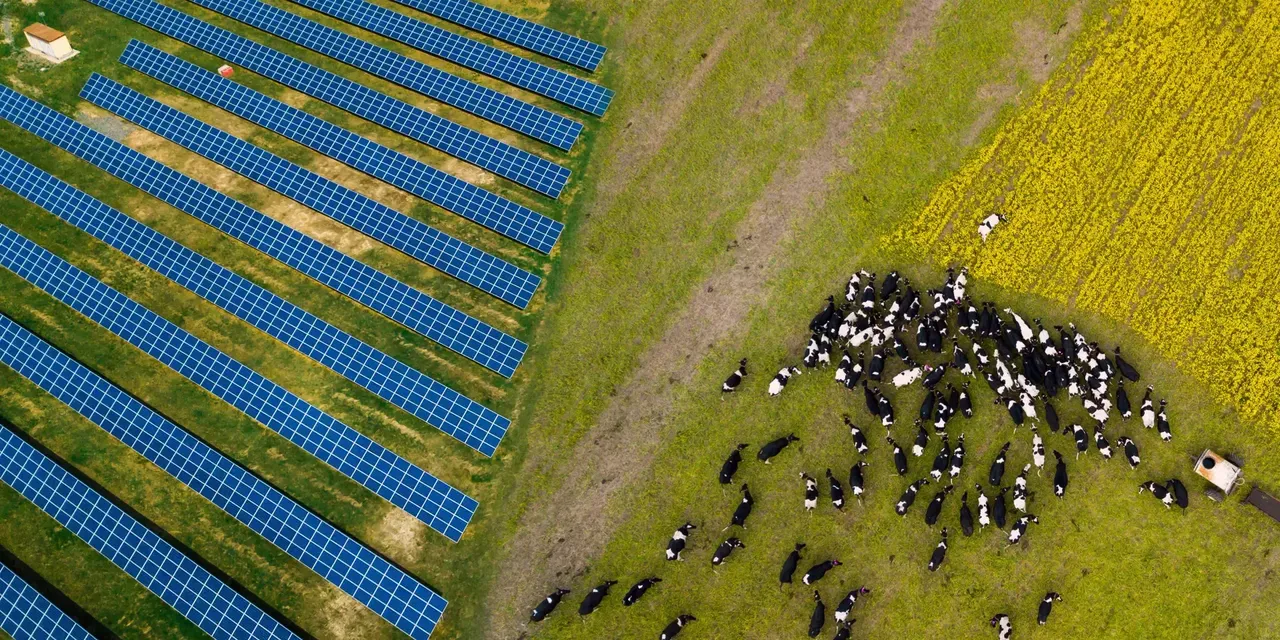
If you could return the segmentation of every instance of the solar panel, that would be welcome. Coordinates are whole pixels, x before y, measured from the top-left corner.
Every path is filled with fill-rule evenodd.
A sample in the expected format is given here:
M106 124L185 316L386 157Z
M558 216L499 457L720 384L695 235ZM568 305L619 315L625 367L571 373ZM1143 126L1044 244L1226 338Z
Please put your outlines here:
M301 92L307 94L552 197L558 197L570 176L569 170L531 153L517 148L339 76L222 29L215 27L177 10L148 1L88 0L104 8Z
M0 184L151 268L189 290L359 384L371 385L385 393L394 393L417 416L486 455L492 455L508 427L509 420L439 384L426 387L430 395L423 395L415 372L347 334L122 213L0 149Z
M12 321L0 315L0 359L22 375L148 459L260 535L413 638L426 639L440 619L446 604L444 598L266 483ZM453 519L448 536L456 541L475 509L474 500L447 506L440 516ZM228 613L215 597L202 601L203 615L220 616ZM112 518L101 518L90 508L86 522L103 523ZM260 637L241 632L231 638ZM130 566L138 561L128 556Z
M524 48L590 71L595 71L607 50L602 46L468 0L394 0L399 3Z
M0 428L0 479L144 586L215 640L270 639L297 638L288 629L110 501L6 428ZM0 337L7 352L19 334L40 341L4 316L0 316ZM56 636L35 636L41 640Z
M122 63L297 142L425 199L443 198L476 204L464 210L474 213L474 221L544 253L550 253L563 229L563 224L531 210L452 178L419 161L250 89L160 50L136 41L128 46L120 59Z
M291 0L294 2L474 70L483 73L597 116L603 115L613 97L612 91L599 85L456 34L398 12L361 0Z
M0 564L0 629L16 640L47 640L53 638L68 640L94 640L92 635L5 565Z
M191 2L360 69L366 72L557 147L569 150L582 130L582 124L560 115L503 94L281 9L256 0L188 0Z
M0 224L0 264L259 422L428 525L443 525L438 515L443 505L470 500L463 493L429 474L359 432L328 415L283 388L110 287Z
M0 85L0 116L94 164L171 205L418 332L427 337L509 378L525 353L527 345L269 217L4 86Z
M82 97L151 131L206 157L365 234L523 309L541 281L539 277L458 240L358 193L95 73L81 92Z

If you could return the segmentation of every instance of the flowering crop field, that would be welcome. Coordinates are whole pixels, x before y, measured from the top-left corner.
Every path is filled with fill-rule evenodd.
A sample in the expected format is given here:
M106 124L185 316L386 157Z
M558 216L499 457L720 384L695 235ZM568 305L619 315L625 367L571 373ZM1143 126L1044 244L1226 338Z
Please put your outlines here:
M1273 422L1280 399L1280 117L1276 73L1280 66L1280 2L1183 1L1118 4L1104 23L1083 36L1068 61L1041 90L1033 105L1010 120L966 167L937 190L921 214L895 238L940 263L966 264L978 278L1057 300L1125 322L1248 417ZM978 223L993 212L1007 217L984 243L977 234Z

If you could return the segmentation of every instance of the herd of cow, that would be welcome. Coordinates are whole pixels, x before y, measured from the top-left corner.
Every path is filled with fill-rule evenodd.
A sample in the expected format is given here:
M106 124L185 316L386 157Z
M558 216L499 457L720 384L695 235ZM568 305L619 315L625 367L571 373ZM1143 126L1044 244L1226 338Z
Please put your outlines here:
M940 444L928 473L910 483L895 504L896 514L906 517L922 487L948 479L927 505L923 519L931 527L937 522L966 462L963 432L952 447L948 427L955 417L972 418L974 410L969 388L971 379L982 378L994 393L994 403L1006 409L1015 433L1028 421L1030 459L1009 487L1002 484L1012 441L1004 443L988 469L989 496L980 483L975 486L978 531L991 524L1003 530L1012 515L1005 497L1012 490L1013 521L1007 535L1010 546L1022 542L1040 518L1027 512L1028 474L1034 466L1039 476L1047 458L1040 425L1074 440L1077 459L1093 446L1105 461L1114 454L1106 433L1115 416L1126 422L1134 413L1124 384L1140 382L1140 373L1124 359L1118 346L1109 354L1081 334L1074 325L1055 326L1056 338L1035 318L1031 325L1010 309L987 302L976 304L966 295L967 273L950 269L944 286L919 293L908 279L891 271L877 287L877 276L860 270L850 278L842 304L832 295L808 326L812 334L799 367L783 366L767 385L768 396L779 396L803 370L829 367L838 344L841 353L833 378L852 392L860 387L868 414L880 423L898 476L909 475L910 456L891 436L897 413L882 388L924 387L925 395L914 420L915 434L910 457L922 458L934 439ZM846 493L861 503L865 488L870 436L848 415L842 416L859 459L850 466L845 484L828 468L825 475L828 496L835 509L844 509ZM1164 443L1173 439L1164 399L1156 405L1149 385L1137 409L1142 426L1156 430ZM1166 506L1188 507L1187 489L1178 479L1142 482L1138 493L1149 491ZM862 586L848 593L835 608L836 640L850 637L852 608L871 589ZM1080 424L1061 425L1054 403L1063 395L1079 400L1092 422L1092 435ZM667 543L666 560L679 560L696 525L687 522L676 529ZM788 433L759 447L755 458L766 465L800 438ZM745 527L755 501L746 483L726 528ZM1070 482L1066 457L1054 449L1053 494L1064 498ZM719 473L720 485L732 484L748 444L732 448ZM580 603L579 615L588 616L602 604L615 580L595 586ZM806 544L797 543L781 566L780 584L791 584ZM569 591L558 588L533 609L531 621L545 620ZM842 563L833 558L811 565L800 581L810 587ZM817 509L821 492L818 480L802 471L804 509ZM828 613L816 589L808 637L818 637L825 625ZM975 519L966 490L960 497L959 524L965 537L975 534ZM711 564L719 566L745 544L737 537L727 537L716 547ZM1114 444L1134 470L1142 463L1136 441L1123 435ZM749 375L745 358L721 385L722 394L736 393ZM926 564L934 572L945 562L949 530L945 527ZM648 577L629 588L622 602L631 606L662 578ZM1011 638L1013 617L1001 612L988 620L1003 640ZM695 617L681 614L660 633L660 640L674 638ZM1038 605L1038 623L1044 625L1060 595L1049 591Z

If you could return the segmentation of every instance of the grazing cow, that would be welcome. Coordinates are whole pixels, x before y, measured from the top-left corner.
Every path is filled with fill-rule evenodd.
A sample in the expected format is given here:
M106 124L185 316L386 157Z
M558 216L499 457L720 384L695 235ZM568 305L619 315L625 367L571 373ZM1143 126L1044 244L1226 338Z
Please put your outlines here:
M922 478L910 484L894 507L898 515L905 517L907 511L914 502L920 488L928 484L928 479Z
M742 459L741 451L749 446L745 443L740 443L731 452L726 460L723 464L719 474L719 480L720 484L732 484L733 478L737 471Z
M972 536L974 529L973 515L967 502L967 491L962 494L962 501L959 512L959 518L963 534L967 537Z
M1002 529L1005 525L1007 512L1005 497L1009 487L1001 487L991 503L991 511L992 519L998 528Z
M591 614L599 607L613 585L617 584L617 580L609 580L593 588L584 598L578 610L579 616L585 616Z
M1050 428L1051 432L1056 433L1059 431L1059 420L1055 409L1052 404L1046 401L1045 404L1045 421Z
M973 376L973 369L962 349L960 348L958 339L953 345L953 365L960 374L966 376Z
M541 601L532 611L530 619L531 622L539 622L543 620L554 611L562 599L564 595L570 593L570 590L564 589L557 589Z
M1088 441L1088 437L1087 433L1081 425L1077 423L1073 423L1071 426L1075 441L1077 452L1077 460L1081 454L1087 451Z
M1022 340L1026 341L1030 341L1034 335L1034 333L1030 326L1017 314L1009 308L1004 308L1003 311L1011 316L1015 321L1018 327Z
M1117 387L1116 396L1116 407L1120 414L1122 419L1127 420L1132 416L1131 403L1122 383Z
M1174 496L1174 501L1180 508L1185 509L1189 507L1189 496L1186 488L1181 481L1176 478L1172 478L1166 484L1167 491Z
M864 309L873 309L876 305L875 278L874 273L868 280L861 293L861 307Z
M989 620L990 626L998 628L999 633L998 640L1010 640L1012 632L1011 618L1007 614L999 613Z
M1132 382L1139 382L1140 376L1136 369L1121 357L1121 350L1120 346L1115 346L1114 353L1115 363L1122 376Z
M648 590L656 584L662 582L662 579L658 577L649 577L641 580L631 587L624 596L623 601L624 606L628 607L632 605L648 592Z
M828 296L826 305L812 319L809 325L810 331L817 332L824 328L836 313L836 309L834 301L834 296Z
M779 575L780 584L791 584L793 576L801 556L801 551L807 546L803 543L797 543L784 562Z
M979 525L983 528L990 524L990 515L988 503L988 498L982 490L981 485L974 485L978 493L977 502L979 510Z
M1099 423L1094 428L1094 434L1095 444L1100 454L1104 460L1110 460L1112 456L1112 451L1109 443L1103 433L1103 425Z
M1152 386L1148 386L1140 407L1140 414L1144 427L1149 429L1154 427L1156 417L1153 403L1151 399Z
M885 361L885 350L882 348L873 353L868 366L868 378L873 381L881 381L884 369Z
M886 300L895 293L897 292L900 277L898 272L895 270L886 275L885 279L882 283L880 297L882 300Z
M757 459L769 465L771 459L780 453L793 442L798 442L800 439L793 434L788 435L774 440L761 447L757 454Z
M823 368L829 366L830 362L832 345L830 337L823 333L819 338L817 355L817 365Z
M1017 399L1011 398L1007 398L1002 396L995 399L994 404L1004 404L1011 419L1015 425L1015 429L1023 424L1025 420L1025 408Z
M953 489L953 485L947 485L944 489L940 490L937 494L931 501L926 510L925 519L926 524L931 527L936 523L941 511L947 495L949 495Z
M802 578L802 583L806 585L811 585L822 579L826 574L830 570L843 564L837 560L829 560L817 564L811 567Z
M878 414L881 418L882 426L888 427L894 425L894 414L892 406L887 397L882 394L877 394L879 403Z
M832 504L838 510L842 510L844 505L844 490L838 479L834 477L829 467L826 471Z
M907 457L903 451L890 436L886 436L886 440L893 450L893 459L898 476L904 476L908 472L907 461Z
M684 626L690 622L698 620L693 615L680 615L672 622L665 627L660 636L660 640L670 640L674 638L680 633Z
M964 301L966 293L967 279L967 267L962 267L955 279L954 284L953 296L956 303L959 303Z
M813 594L815 602L815 606L811 616L808 631L808 636L813 639L820 633L825 623L826 608L821 599L819 592L816 589Z
M734 392L740 385L747 374L747 359L744 358L739 361L739 367L727 377L727 378L722 384L722 394Z
M1139 485L1139 496L1146 490L1151 491L1152 495L1159 500L1168 508L1173 504L1175 497L1165 486L1153 481L1149 481Z
M929 437L928 433L919 421L917 423L918 431L912 448L912 452L915 457L922 457L925 450L928 445Z
M805 495L804 506L807 511L811 511L816 508L819 493L816 480L802 471L799 475L805 484Z
M1011 529L1009 536L1009 545L1017 544L1025 535L1029 523L1034 523L1038 524L1038 517L1034 515L1024 515L1017 520Z
M935 482L939 482L942 476L950 467L950 460L952 451L949 445L947 434L943 432L941 446L933 462L930 474Z
M947 548L948 529L944 527L941 532L941 540L932 553L928 566L928 570L932 572L936 571L941 565L945 559Z
M851 624L857 620L855 619L843 622L837 622L837 629L836 634L833 638L833 640L848 640L851 636Z
M968 391L969 383L967 380L962 386L959 397L957 407L963 414L965 418L972 418L973 414L972 402Z
M783 367L769 384L768 391L769 396L778 396L784 389L792 376L801 374L800 369L793 367Z
M1132 469L1136 469L1140 463L1139 451L1135 442L1127 437L1123 436L1117 440L1117 445L1123 448L1126 458Z
M851 466L848 478L849 487L855 498L861 503L864 490L864 479L863 470L867 465L866 460L861 460Z
M948 366L947 362L927 370L927 372L922 383L926 389L933 389L938 385L943 377Z
M989 484L994 487L998 487L1001 483L1005 470L1006 459L1008 450L1011 445L1011 442L1006 442L1002 447L992 464L989 471Z
M978 232L983 242L984 242L997 225L1001 222L1007 220L1004 216L1000 214L993 213L982 220L978 227Z
M895 387L899 388L910 385L920 379L924 373L924 367L916 366L901 372L893 377L892 382Z
M867 381L863 381L862 385L864 393L864 402L869 413L876 417L880 417L880 412L879 395L875 390L868 386Z
M713 566L719 566L730 556L734 549L746 548L739 538L732 537L727 539L719 545L714 554L712 560Z
M857 427L852 422L849 416L846 414L842 416L845 424L849 429L854 442L855 448L859 454L865 455L869 449L867 440L864 433Z
M754 501L748 486L745 482L741 487L742 497L732 516L731 523L723 530L725 531L734 526L738 526L745 529L745 523L753 508Z
M1166 411L1166 407L1167 401L1162 399L1160 402L1160 410L1156 417L1156 424L1160 437L1163 442L1171 442L1172 435Z
M1024 467L1021 472L1015 479L1013 487L1013 505L1015 510L1026 513L1027 483L1027 474L1030 469L1031 465L1027 463Z
M666 556L667 560L682 560L681 554L687 543L688 536L691 530L698 528L691 523L686 523L680 527L674 532L666 550Z
M1046 457L1042 439L1038 432L1037 428L1033 424L1032 428L1032 451L1033 463L1037 470L1039 476L1044 465Z
M862 282L864 278L868 278L871 276L865 270L861 270L852 274L848 282L845 295L846 301L851 303L857 301L858 295L862 288Z
M849 622L849 615L853 606L855 605L859 597L872 591L866 587L860 587L849 592L844 599L842 599L834 613L834 618L838 623Z
M959 437L955 448L952 453L948 474L952 483L958 476L962 470L965 451L964 444L964 434L962 433Z
M1064 496L1069 481L1066 463L1060 453L1055 450L1053 451L1056 461L1056 465L1054 477L1054 495L1060 498Z
M1054 601L1061 602L1063 598L1057 593L1052 591L1047 593L1041 602L1038 609L1038 624L1042 626L1046 624L1051 613Z
M841 383L848 389L853 389L858 383L863 371L863 363L861 353L857 363L853 362L848 352L845 351L835 374L835 380Z

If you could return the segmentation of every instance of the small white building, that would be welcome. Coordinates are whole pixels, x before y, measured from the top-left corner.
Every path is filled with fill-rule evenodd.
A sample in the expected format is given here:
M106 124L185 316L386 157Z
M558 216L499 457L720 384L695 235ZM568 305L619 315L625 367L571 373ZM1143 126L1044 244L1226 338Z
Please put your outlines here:
M24 33L30 46L26 50L54 63L60 63L75 56L79 52L72 48L65 34L44 24L36 23L25 28Z

